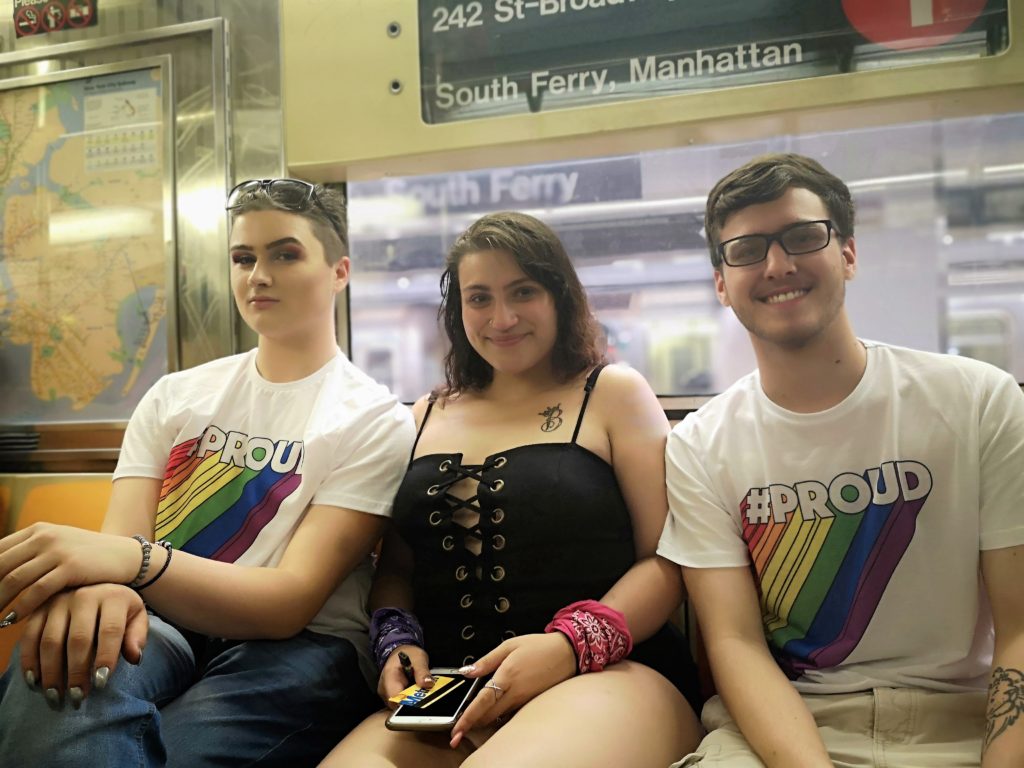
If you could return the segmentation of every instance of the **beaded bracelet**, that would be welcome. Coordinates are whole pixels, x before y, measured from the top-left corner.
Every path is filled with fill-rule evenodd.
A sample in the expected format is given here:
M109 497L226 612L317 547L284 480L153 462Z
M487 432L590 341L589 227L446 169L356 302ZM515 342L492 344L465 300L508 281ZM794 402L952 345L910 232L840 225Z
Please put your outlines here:
M140 543L142 551L142 561L137 575L128 584L132 589L137 588L138 584L142 583L145 578L148 571L151 556L152 544L141 535L136 534L130 537Z
M576 656L578 673L601 671L608 665L620 661L632 651L633 643L624 615L620 612L597 601L587 600L573 603L560 610L545 628L545 632L560 632L566 636Z
M167 551L167 556L164 563L156 575L144 583L133 587L136 591L140 591L150 586L160 578L166 571L171 561L173 549L173 545L169 542L165 540L160 540L154 543L157 546L163 547Z

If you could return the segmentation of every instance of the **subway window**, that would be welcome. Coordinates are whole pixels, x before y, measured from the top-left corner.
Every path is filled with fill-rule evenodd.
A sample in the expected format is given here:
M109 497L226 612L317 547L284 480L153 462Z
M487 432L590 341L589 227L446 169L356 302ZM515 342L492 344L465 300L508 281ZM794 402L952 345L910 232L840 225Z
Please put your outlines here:
M521 210L543 219L560 234L579 271L607 343L608 359L637 368L661 396L708 395L719 392L756 366L745 331L716 298L702 225L707 190L723 175L752 157L768 152L793 151L814 157L849 184L857 206L858 275L847 287L847 304L854 326L864 338L986 360L1024 380L1024 114L997 114L845 131L777 137L754 142L670 149L609 158L390 179L349 184L352 272L350 315L353 360L410 402L440 383L445 342L436 318L444 256L457 235L477 217L492 210Z

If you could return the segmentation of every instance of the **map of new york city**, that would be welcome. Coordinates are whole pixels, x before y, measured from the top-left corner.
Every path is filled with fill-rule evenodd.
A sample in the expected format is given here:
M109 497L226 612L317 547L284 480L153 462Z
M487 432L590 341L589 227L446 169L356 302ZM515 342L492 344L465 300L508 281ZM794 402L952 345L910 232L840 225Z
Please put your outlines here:
M164 158L159 71L155 68L0 91L0 383L0 423L125 420L143 393L167 368L166 303L167 251L164 238Z

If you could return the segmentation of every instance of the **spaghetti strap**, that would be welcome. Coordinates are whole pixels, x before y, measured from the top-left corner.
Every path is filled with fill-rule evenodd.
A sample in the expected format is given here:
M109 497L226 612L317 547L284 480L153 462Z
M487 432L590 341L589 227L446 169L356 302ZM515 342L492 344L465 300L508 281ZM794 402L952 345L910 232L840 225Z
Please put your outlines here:
M438 396L438 392L431 392L428 398L428 405L418 430L416 436L410 455L410 462L415 455L416 448L428 418L436 401Z
M571 441L571 444L575 444L577 439L591 394L596 384L598 377L603 369L607 364L603 363L594 368L594 369L587 378L584 389L585 395Z

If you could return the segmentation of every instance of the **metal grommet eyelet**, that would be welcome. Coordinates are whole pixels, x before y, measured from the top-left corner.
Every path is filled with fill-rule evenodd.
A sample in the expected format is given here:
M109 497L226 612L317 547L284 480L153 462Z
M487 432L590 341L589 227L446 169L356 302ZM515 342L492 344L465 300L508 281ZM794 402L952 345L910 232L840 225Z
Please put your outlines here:
M442 461L438 468L441 473L447 472L450 467L452 463L450 459L446 459Z
M500 468L504 466L508 461L506 457L500 455L495 461L493 466L496 468Z
M460 582L465 580L468 576L468 569L465 565L461 565L456 568L455 573L455 579Z
M454 541L454 536L450 535L446 535L442 540L441 547L446 551L451 551L455 545Z
M493 567L491 573L491 580L495 582L500 582L504 579L506 575L506 571L502 566L498 565Z
M516 637L516 632L512 630L506 630L502 635L503 639L511 639Z
M459 602L460 606L465 609L471 607L473 603L473 596L467 593L462 596Z
M428 521L431 526L436 526L440 524L443 520L443 516L440 511L434 510L436 511L431 512L428 518Z
M430 496L434 496L438 494L440 490L440 486L435 484L431 486L427 489L427 494Z
M505 484L504 480L499 478L492 483L490 487L492 492L496 492L501 491Z
M467 625L462 628L460 635L462 639L467 640L472 639L475 635L475 631L472 625Z
M466 655L463 660L463 666L467 666L475 661L476 657L472 655Z
M498 534L492 537L492 545L495 550L501 550L505 547L506 541L504 535Z
M499 524L503 521L505 517L505 511L501 508L495 508L492 512L490 518L491 522L495 524Z
M496 611L499 613L506 613L510 608L510 601L505 597L500 597L496 602L494 606Z

